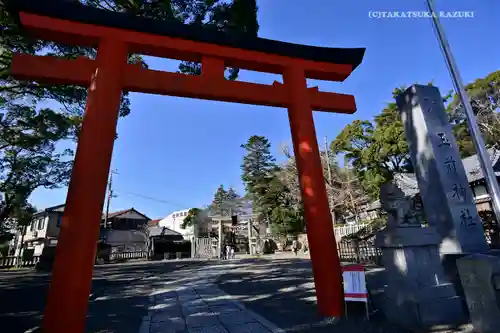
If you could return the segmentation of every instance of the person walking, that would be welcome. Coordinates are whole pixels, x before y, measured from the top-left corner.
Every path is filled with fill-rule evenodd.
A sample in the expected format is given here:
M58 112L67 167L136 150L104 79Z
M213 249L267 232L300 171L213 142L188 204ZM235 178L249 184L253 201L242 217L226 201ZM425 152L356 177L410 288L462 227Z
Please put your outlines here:
M231 246L230 249L230 258L233 259L234 259L235 251L234 246Z
M295 239L292 243L292 250L296 256L298 253L298 244L296 240Z

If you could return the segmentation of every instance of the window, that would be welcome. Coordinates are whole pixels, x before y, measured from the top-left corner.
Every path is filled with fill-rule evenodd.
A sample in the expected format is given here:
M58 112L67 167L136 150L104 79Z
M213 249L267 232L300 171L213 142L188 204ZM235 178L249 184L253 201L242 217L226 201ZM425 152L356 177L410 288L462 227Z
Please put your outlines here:
M56 226L59 227L60 227L62 222L62 218L63 214L61 213L57 215L57 222Z
M184 211L183 216L187 216L187 212L185 212Z
M38 220L38 230L42 230L44 228L45 222L45 218L42 218Z
M34 231L35 230L37 221L36 220L32 222L30 226L30 231Z

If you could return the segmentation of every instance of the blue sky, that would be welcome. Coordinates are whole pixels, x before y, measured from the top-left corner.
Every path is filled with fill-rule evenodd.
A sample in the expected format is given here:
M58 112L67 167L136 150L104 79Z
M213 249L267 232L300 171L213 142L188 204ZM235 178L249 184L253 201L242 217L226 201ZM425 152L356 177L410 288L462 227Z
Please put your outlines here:
M242 194L243 189L240 178L240 167L244 151L239 147L252 135L262 135L268 137L273 145L273 152L279 158L278 146L283 143L292 144L286 110L281 109L141 94L131 94L132 112L128 117L119 121L118 130L119 138L115 143L112 166L119 174L114 177L114 187L118 196L111 203L111 210L135 208L152 218L163 217L176 210L209 204L218 185L233 186ZM386 0L382 1L364 0L339 1L259 0L260 37L304 44L335 47L367 47L364 61L344 83L309 82L324 91L332 91L352 94L356 97L358 112L353 115L341 115L326 113L314 113L318 140L322 145L325 136L332 140L345 125L356 119L372 119L391 99L391 92L396 87L417 82L426 83L432 80L443 92L453 88L430 22L424 19L370 19L369 11L426 11L424 0ZM500 69L500 45L494 37L499 28L500 4L499 0L437 0L437 10L452 11L474 11L474 18L441 20L463 78L467 82ZM40 209L65 202L67 188L55 190L37 189L30 199ZM240 80L264 83L280 80L280 76L244 71L240 75ZM148 62L153 69L176 70L177 62L155 58Z

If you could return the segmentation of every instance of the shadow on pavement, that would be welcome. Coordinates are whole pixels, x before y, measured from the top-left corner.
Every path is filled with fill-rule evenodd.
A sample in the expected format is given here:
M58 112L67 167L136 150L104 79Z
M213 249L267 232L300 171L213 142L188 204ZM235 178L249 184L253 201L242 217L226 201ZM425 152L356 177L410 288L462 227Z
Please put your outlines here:
M348 319L343 318L337 321L330 321L318 314L310 260L298 259L290 259L266 261L266 260L242 260L237 268L233 269L227 274L219 277L218 286L227 293L233 296L247 307L275 324L287 332L330 332L347 333L351 332L404 333L408 331L386 323L378 311L372 314L368 322L365 318L365 308L363 303L348 303Z
M109 267L101 266L95 268L88 310L86 332L113 333L126 333L130 332L137 333L143 316L147 315L148 311L149 295L155 280L167 280L169 272L180 270L187 265L193 265L193 263L179 262L167 262L141 265L114 265ZM47 292L50 284L50 274L26 270L21 271L0 271L0 331L12 333L40 332ZM194 262L194 267L198 266Z

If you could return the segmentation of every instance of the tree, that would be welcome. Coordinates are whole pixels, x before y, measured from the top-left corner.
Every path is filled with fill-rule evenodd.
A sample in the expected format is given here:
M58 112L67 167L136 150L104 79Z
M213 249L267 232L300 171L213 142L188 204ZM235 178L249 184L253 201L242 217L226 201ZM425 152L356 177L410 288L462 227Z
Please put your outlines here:
M3 28L0 43L0 99L11 102L17 101L23 104L31 105L35 106L39 103L51 100L57 102L62 108L61 112L69 117L77 119L81 119L83 112L87 95L87 87L82 87L71 85L47 85L32 81L17 80L10 75L10 70L12 59L14 53L37 54L42 54L56 56L69 59L73 59L80 56L95 58L95 49L83 47L68 46L52 42L44 41L32 38L24 34L18 24L15 17L0 4L2 12L0 19L1 24ZM120 115L125 116L130 112L130 105L126 91L122 97L120 111ZM135 61L138 57L134 55L130 57L130 61Z
M323 173L333 221L335 221L335 215L347 211L351 212L356 215L358 206L367 201L367 197L362 188L359 179L352 169L340 167L334 154L330 153L328 155L324 152L320 152L323 168ZM291 198L295 202L295 207L301 207L301 199L295 159L289 150L287 145L282 145L282 153L287 157L287 161L281 167L281 178L288 189L293 189Z
M241 198L231 186L228 190L225 190L223 185L221 184L216 191L212 204L208 207L212 215L228 216L237 214L241 206Z
M227 192L226 195L226 200L231 201L233 201L240 198L240 197L232 187L230 187Z
M199 219L202 212L202 210L198 208L190 208L187 215L184 219L181 226L182 229L186 229L187 227L191 227L196 225Z
M153 255L151 247L151 239L150 232L149 228L148 223L144 223L140 228L139 230L143 233L145 241L144 248L146 252L147 250L147 256L149 259Z
M218 0L113 0L106 1L98 0L80 0L84 3L91 6L112 11L133 13L138 16L169 21L176 21L188 25L195 26L199 26L209 30L216 30L230 35L235 34L256 37L259 29L257 18L257 14L258 8L256 4L256 0L234 0L230 2ZM197 75L201 75L201 64L196 62L182 62L179 67L179 71L186 74ZM239 69L233 68L227 68L227 78L233 80L237 79Z
M346 167L340 170L339 189L339 195L336 201L337 205L345 211L351 212L355 216L356 222L359 222L358 217L359 210L359 206L366 203L369 199L362 187L360 180L353 169L348 167Z
M346 126L331 144L331 148L336 154L343 153L348 164L352 165L357 174L362 180L362 184L366 191L374 198L378 197L378 193L380 185L387 181L391 180L394 173L405 172L411 172L412 169L403 126L397 107L395 103L389 103L380 114L376 116L373 123L366 121L357 120Z
M499 112L500 104L500 71L496 71L483 78L480 78L471 83L467 84L465 88L469 96L473 110L486 145L492 148L500 149L500 116ZM454 132L462 157L466 157L475 154L475 148L468 128L464 109L460 101L459 96L455 94L447 109L450 115L450 120L454 128Z
M286 161L280 165L278 173L278 177L287 190L287 191L283 194L287 196L288 201L294 203L298 206L302 205L302 201L299 181L298 178L298 172L296 164L295 159L289 148L287 144L283 144L281 147L281 153L286 157Z
M373 122L365 120L356 120L346 126L330 145L333 152L344 155L347 164L353 167L357 177L361 178L361 186L372 199L378 198L380 185L393 179L394 173L414 172L411 162L403 124L396 103L391 102L375 117ZM393 90L393 99L407 88L401 87ZM442 100L446 101L449 96L444 96Z
M223 185L221 184L217 189L214 195L214 198L210 206L210 208L212 212L213 215L217 214L221 216L225 215L225 203L227 199L227 191L225 190Z
M281 167L275 163L275 159L270 152L270 144L267 138L260 136L253 136L241 147L247 150L242 166L242 179L245 184L247 192L253 203L255 211L260 215L260 220L265 220L271 225L271 231L274 235L283 236L303 231L304 223L301 198L298 183L291 180L297 178L297 172L293 173L294 165L285 165Z
M391 180L395 173L414 172L409 156L409 152L403 127L397 107L395 103L389 103L379 115L375 116L374 122L357 120L346 126L331 144L331 149L337 154L344 154L348 164L352 166L363 187L373 200L378 198L379 188L381 184ZM486 143L490 147L500 147L500 117L498 110L500 103L500 70L465 86L471 98L471 102ZM442 97L450 117L450 123L453 129L462 158L472 155L475 150L468 129L463 110L457 95L453 96L451 91ZM403 91L405 86L392 91L394 97Z
M269 189L269 185L277 176L278 167L273 156L270 152L271 145L268 139L262 136L254 136L248 139L246 143L240 146L246 150L241 167L242 171L242 178L247 192L250 196L257 214L261 214L261 218L268 218L270 211L269 203L265 201L266 195Z
M25 124L42 129L47 121L57 122L62 129L45 140L39 137L35 140L24 140L20 147L14 140L17 136L11 135L7 146L0 142L1 153L0 190L3 195L2 209L0 213L0 224L12 211L14 202L21 205L38 186L52 188L65 184L72 163L64 159L73 153L68 150L59 153L55 148L55 143L59 140L77 137L79 130L87 94L87 88L71 85L47 85L32 81L16 80L10 74L13 53L43 54L72 59L81 56L95 58L96 49L86 47L68 46L52 42L35 39L23 34L14 16L6 10L3 1L0 2L2 33L0 44L0 114L2 122L2 131L6 131L10 123ZM95 7L112 11L132 13L139 16L162 20L174 20L187 25L197 25L231 34L236 33L256 36L259 28L257 21L257 8L255 0L235 0L231 3L214 0L116 0L103 1L99 0L73 0ZM201 68L199 63L183 62L179 69L182 73L193 74L200 74ZM130 111L128 93L124 91L121 99L120 116L127 116ZM46 101L56 101L62 108L56 111L49 109L38 110L37 106ZM130 54L129 63L140 62L145 68L147 65L140 55ZM228 79L237 79L238 69L230 68L228 72Z
M29 196L37 187L54 188L66 184L69 178L72 162L67 158L72 155L70 149L62 152L56 152L56 142L68 137L74 124L69 118L50 109L42 109L37 111L35 107L9 103L3 103L10 105L0 111L0 192L3 196L0 206L0 225L8 219L16 209L21 209L26 206Z
M111 11L130 13L139 16L158 20L175 21L188 25L200 26L210 30L215 30L229 34L241 34L253 37L257 36L259 26L257 20L257 13L258 9L255 0L235 0L231 2L216 0L74 0L89 6ZM9 94L15 99L26 95L39 101L49 99L57 101L69 112L81 116L88 88L69 85L55 86L14 80L9 73L13 52L19 52L31 54L45 53L66 58L75 58L79 56L95 57L96 49L62 45L57 43L43 41L27 37L23 34L14 16L6 10L2 1L0 3L2 11L0 18L3 29L0 50L0 81L2 85L1 92ZM180 72L197 75L201 73L201 67L199 63L189 62L182 62L179 68ZM121 115L125 116L130 112L128 94L124 92L121 108ZM132 54L129 59L130 63L140 62L147 67L141 56ZM228 79L237 79L238 69L230 68L228 72Z
M331 211L333 212L338 206L338 199L341 193L341 186L339 172L340 169L336 160L335 154L329 154L327 159L325 152L320 151L320 156L322 164L325 183ZM302 201L299 183L296 161L287 144L281 146L281 152L288 160L280 166L280 170L279 172L280 178L289 191L291 200L297 208L302 205Z
M272 222L270 225L271 233L276 236L284 236L291 235L303 232L304 228L304 219L302 213L285 206L278 206L274 207L271 213L271 218Z
M19 242L20 246L20 251L22 250L24 241L24 237L26 233L27 227L31 224L33 220L33 216L37 211L35 207L25 202L24 204L16 206L13 210L9 219L4 223L0 224L0 244L4 243L11 240L14 236L14 232L19 232L20 236Z

